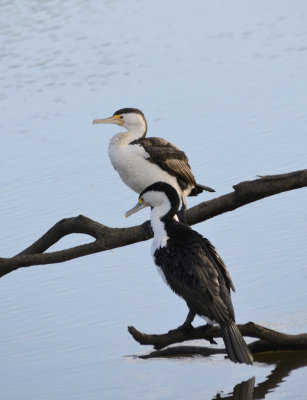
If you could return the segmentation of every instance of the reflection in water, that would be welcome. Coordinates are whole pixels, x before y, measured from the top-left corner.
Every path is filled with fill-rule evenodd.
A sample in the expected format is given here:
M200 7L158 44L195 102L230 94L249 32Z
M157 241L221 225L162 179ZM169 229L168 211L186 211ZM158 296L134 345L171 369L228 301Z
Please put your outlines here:
M264 399L267 393L271 392L279 386L291 372L297 369L307 366L307 351L297 352L299 351L294 352L287 351L283 352L279 352L266 354L262 354L255 357L257 361L269 364L273 363L277 364L265 381L257 385L257 386L254 390L254 399Z
M255 381L255 377L253 377L246 381L243 381L240 383L234 386L234 388L233 392L230 396L226 397L222 397L220 396L222 395L218 394L212 400L224 399L243 400L253 400L253 393Z
M244 381L236 385L232 393L224 397L218 394L211 400L223 399L234 400L248 400L265 399L268 393L272 392L284 382L286 377L293 371L306 366L307 364L307 351L297 352L293 351L293 352L286 351L284 352L277 352L266 354L263 353L255 356L255 361L267 364L275 363L275 367L265 381L261 382L254 388L255 377L250 378L248 381Z

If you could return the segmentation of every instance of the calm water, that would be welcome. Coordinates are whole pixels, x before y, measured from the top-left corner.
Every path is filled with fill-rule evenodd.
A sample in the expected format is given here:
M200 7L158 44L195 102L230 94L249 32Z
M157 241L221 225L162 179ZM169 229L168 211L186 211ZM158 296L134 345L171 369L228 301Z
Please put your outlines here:
M82 214L108 225L124 227L142 222L149 215L145 211L125 221L122 214L136 202L136 195L123 185L111 166L107 154L108 140L119 130L113 126L91 126L92 119L110 116L118 107L133 106L141 108L148 118L150 136L163 136L187 151L197 181L215 188L218 195L230 192L233 184L261 175L280 173L306 168L307 127L307 52L306 1L266 1L184 0L175 2L126 0L76 1L21 0L17 2L1 1L0 6L1 75L0 86L0 162L1 256L10 257L29 245L61 218ZM253 367L233 365L222 357L140 361L133 356L151 351L134 342L126 330L131 324L146 332L165 332L181 323L186 313L186 305L164 285L156 271L150 255L150 243L146 242L58 265L32 267L9 274L0 281L1 336L0 347L0 391L4 399L186 399L232 398L235 385L250 385L255 376L255 398L280 399L306 399L307 354L280 354L259 358ZM238 322L254 321L289 333L307 332L307 305L306 188L269 198L194 227L213 242L225 260L237 288L233 299ZM86 237L74 235L55 246L62 249L86 241ZM207 194L190 201L189 206L214 196Z

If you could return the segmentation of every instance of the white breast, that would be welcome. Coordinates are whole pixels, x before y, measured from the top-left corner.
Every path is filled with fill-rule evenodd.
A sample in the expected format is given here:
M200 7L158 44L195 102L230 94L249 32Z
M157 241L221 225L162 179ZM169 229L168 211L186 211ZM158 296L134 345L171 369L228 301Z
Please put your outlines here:
M168 204L164 204L159 207L156 207L152 209L151 214L151 224L154 234L154 236L151 247L152 256L154 257L155 250L165 247L169 238L165 229L165 224L161 221L160 216L165 214L168 210L170 206L169 202ZM163 209L166 208L165 210Z
M166 182L172 185L177 191L180 196L185 198L192 188L190 188L183 192L178 184L177 179L161 169L160 167L148 161L149 155L140 144L130 145L131 139L129 133L121 133L112 138L109 145L109 156L113 166L119 174L121 178L130 188L138 193L140 193L148 186L158 181Z
M157 268L158 272L162 278L164 282L168 285L168 283L162 270L160 266L156 264L155 254L156 250L165 247L169 238L166 231L165 230L164 225L160 220L159 218L156 218L152 215L151 222L154 232L154 237L151 246L151 252Z

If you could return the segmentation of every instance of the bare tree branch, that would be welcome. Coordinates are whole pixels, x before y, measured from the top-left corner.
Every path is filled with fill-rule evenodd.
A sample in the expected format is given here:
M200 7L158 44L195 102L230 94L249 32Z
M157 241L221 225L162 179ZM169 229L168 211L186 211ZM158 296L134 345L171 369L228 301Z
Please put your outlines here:
M175 355L194 354L209 355L219 353L226 353L226 350L194 346L187 346L173 347L162 350L161 349L173 344L196 339L204 339L212 342L212 338L222 337L219 326L210 326L206 325L195 328L184 329L180 331L170 332L163 334L146 334L139 331L131 326L127 328L129 332L137 342L143 345L153 345L158 351L153 352L141 358L148 358ZM260 339L260 340L250 343L249 346L252 353L282 350L307 350L307 333L295 335L287 334L275 331L256 324L252 322L242 325L237 325L242 335Z
M83 256L135 243L149 239L153 235L150 231L150 225L148 220L141 225L128 228L110 228L81 215L81 216L64 219L58 222L40 238L30 246L12 258L0 258L0 277L1 277L21 267L28 267L34 265L42 265L62 262ZM300 188L307 186L307 170L298 171L279 175L267 176L251 181L242 182L234 186L234 191L209 201L201 203L187 211L187 220L189 225L193 225L234 209L269 196L283 192ZM63 237L72 233L79 233L89 235L95 239L93 242L60 251L50 252L44 252Z
M289 173L262 177L252 181L245 181L233 186L234 192L230 193L200 204L189 209L188 212L187 218L189 225L192 225L206 220L226 212L234 210L242 206L273 195L307 186L307 169Z

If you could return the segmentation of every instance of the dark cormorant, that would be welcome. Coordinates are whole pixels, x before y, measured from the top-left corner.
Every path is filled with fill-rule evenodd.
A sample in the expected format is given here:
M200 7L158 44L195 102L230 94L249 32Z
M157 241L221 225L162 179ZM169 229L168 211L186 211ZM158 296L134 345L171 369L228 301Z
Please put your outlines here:
M168 184L163 182L156 182L141 192L138 204L126 213L126 217L139 210L148 206L152 207L151 216L151 223L154 233L154 237L152 245L152 252L155 263L163 274L167 283L175 293L185 300L189 308L189 313L184 323L176 329L181 329L190 326L196 314L206 319L209 324L215 323L219 324L229 358L234 362L253 364L253 358L235 322L235 317L229 289L235 290L232 281L225 265L213 246L208 240L192 229L174 219L180 203L176 190Z

